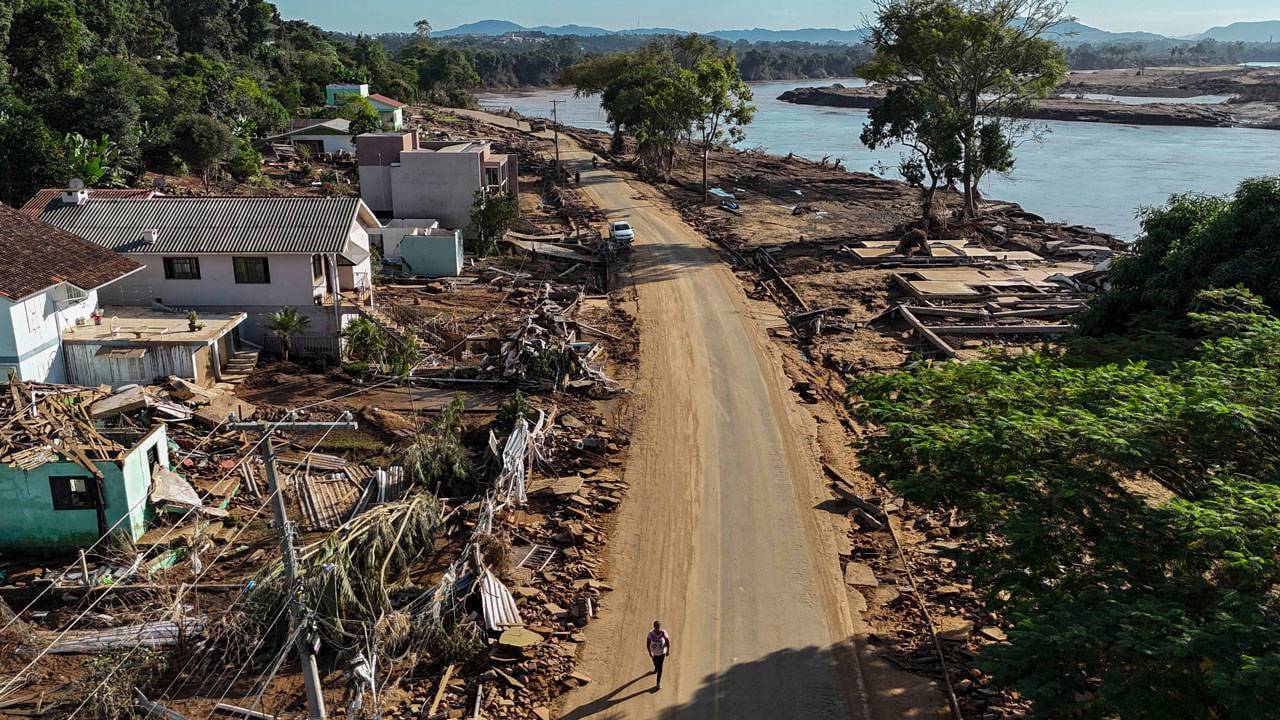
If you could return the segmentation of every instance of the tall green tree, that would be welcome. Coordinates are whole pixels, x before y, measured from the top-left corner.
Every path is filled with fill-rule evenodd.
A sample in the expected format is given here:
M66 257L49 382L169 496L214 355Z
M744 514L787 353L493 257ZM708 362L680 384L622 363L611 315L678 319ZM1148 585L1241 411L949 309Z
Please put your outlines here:
M697 93L697 104L694 110L693 127L702 159L702 187L705 203L709 195L708 169L710 152L714 146L741 141L745 136L744 127L752 121L755 112L750 88L742 78L732 54L715 52L699 57L693 66L694 82Z
M335 116L350 121L350 133L354 136L381 130L381 121L377 110L367 98L352 94L345 97L334 112Z
M670 178L678 149L689 140L692 126L696 120L700 102L697 80L693 72L679 66L670 53L660 53L631 64L607 86L602 96L602 105L614 124L636 136L638 159L647 171L664 179Z
M1079 319L1083 331L1096 335L1127 331L1132 327L1146 325L1176 326L1200 290L1242 286L1256 293L1271 307L1280 307L1280 176L1243 180L1233 196L1209 196L1193 193L1174 195L1166 206L1142 210L1142 231L1131 252L1116 258L1108 275L1108 289L1091 301L1089 310Z
M518 197L508 192L488 192L484 190L477 190L470 215L470 219L477 246L477 254L483 256L496 251L497 243L516 222L520 213Z
M12 206L20 206L38 190L45 187L61 187L68 181L69 176L61 142L34 109L17 99L0 96L0 201Z
M898 171L907 183L921 190L921 219L926 229L935 224L945 224L945 214L935 210L936 191L941 184L951 182L960 176L963 157L962 136L962 121L951 112L946 105L933 102L929 95L918 93L910 87L896 87L889 91L881 103L868 111L868 121L859 137L866 147L873 149L901 146L909 152L902 157Z
M877 17L867 41L875 52L871 60L860 72L866 79L897 88L910 88L920 99L946 110L939 115L959 120L963 155L960 174L965 192L965 215L972 218L977 212L977 184L985 173L1005 171L1013 166L1012 144L1008 133L1019 128L1007 120L1019 118L1039 99L1051 93L1065 77L1067 66L1063 48L1045 36L1051 29L1069 19L1063 15L1065 0L877 0Z
M200 175L206 188L208 187L209 175L229 159L236 148L235 136L227 125L215 118L206 115L190 114L177 119L171 134L172 152L184 162L193 171Z
M26 0L14 14L9 34L8 60L11 67L11 78L14 85L25 97L32 98L42 93L74 87L81 68L80 53L87 33L76 13L74 5L64 0Z

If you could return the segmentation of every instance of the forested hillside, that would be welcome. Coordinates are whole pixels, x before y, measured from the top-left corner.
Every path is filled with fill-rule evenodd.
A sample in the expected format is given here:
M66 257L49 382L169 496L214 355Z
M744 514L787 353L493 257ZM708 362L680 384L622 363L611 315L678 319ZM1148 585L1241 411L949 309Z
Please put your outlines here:
M247 139L280 130L290 115L319 115L327 82L370 81L373 91L408 100L431 97L444 102L466 102L466 88L478 82L460 50L430 44L423 36L406 43L392 59L378 43L365 38L346 45L306 22L282 21L274 4L253 0L0 0L0 202L23 203L39 186L60 186L74 175L100 185L122 184L150 169L193 169L215 160L242 174L255 174L256 160Z

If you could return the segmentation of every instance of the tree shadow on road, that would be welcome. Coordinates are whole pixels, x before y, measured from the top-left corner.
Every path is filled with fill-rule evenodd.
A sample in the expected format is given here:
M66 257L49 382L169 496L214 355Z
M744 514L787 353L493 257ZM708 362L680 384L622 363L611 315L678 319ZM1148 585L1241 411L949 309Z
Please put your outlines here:
M839 662L831 650L813 646L778 650L758 660L736 663L723 672L706 675L693 697L688 702L664 708L657 716L659 720L682 720L708 718L732 718L739 720L798 718L809 720L841 720L860 717L857 712L850 713Z

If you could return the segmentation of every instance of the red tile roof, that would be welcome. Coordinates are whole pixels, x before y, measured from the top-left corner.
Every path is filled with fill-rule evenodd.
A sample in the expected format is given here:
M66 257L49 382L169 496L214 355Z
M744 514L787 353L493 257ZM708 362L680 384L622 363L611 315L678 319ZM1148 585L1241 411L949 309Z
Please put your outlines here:
M366 97L371 101L376 101L394 108L406 107L406 104L383 95L375 93L372 93Z
M59 202L64 190L60 189L41 189L37 194L21 207L20 212L37 219L52 203ZM149 199L155 195L155 191L151 189L100 189L94 188L89 190L89 198L94 200L103 199Z
M143 267L140 263L87 241L73 234L44 223L6 205L0 203L0 256L5 259L0 265L0 295L16 301L64 282L85 290L97 288L119 279Z

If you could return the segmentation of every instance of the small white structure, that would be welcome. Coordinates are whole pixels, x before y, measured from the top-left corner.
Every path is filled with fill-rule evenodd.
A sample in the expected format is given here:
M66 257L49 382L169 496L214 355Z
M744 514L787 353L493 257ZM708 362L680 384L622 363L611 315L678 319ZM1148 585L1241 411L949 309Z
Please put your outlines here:
M193 330L185 313L158 311L135 307L109 307L103 307L94 322L77 325L64 333L63 340L69 382L86 386L107 385L114 387L130 384L148 384L156 380L175 376L206 387L226 378L225 368L236 353L232 332L246 319L245 313L200 315Z
M67 383L62 336L68 329L89 322L98 305L98 290L144 269L142 265L6 206L0 204L0 326L0 371L6 378L11 371L22 381ZM81 186L70 188L63 196L64 202L73 204L87 202L88 192Z
M354 154L355 146L350 131L350 121L342 118L330 119L291 120L288 127L283 133L263 139L264 144L287 144L297 148L305 148L312 154L346 152Z

